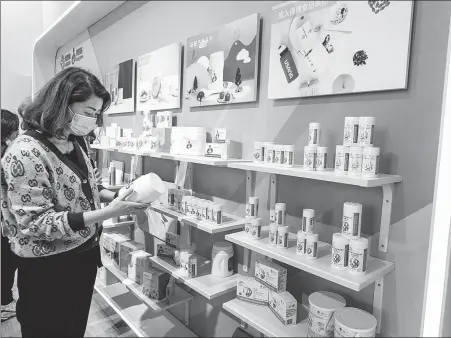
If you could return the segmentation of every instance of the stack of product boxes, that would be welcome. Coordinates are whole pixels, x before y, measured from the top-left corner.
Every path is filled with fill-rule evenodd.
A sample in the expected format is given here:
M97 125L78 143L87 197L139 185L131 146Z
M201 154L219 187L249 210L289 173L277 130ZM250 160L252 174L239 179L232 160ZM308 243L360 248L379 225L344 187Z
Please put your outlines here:
M224 128L215 128L212 137L212 143L206 143L205 155L206 157L219 158L225 160L232 158L239 159L241 158L241 152L240 143L227 139L227 130Z

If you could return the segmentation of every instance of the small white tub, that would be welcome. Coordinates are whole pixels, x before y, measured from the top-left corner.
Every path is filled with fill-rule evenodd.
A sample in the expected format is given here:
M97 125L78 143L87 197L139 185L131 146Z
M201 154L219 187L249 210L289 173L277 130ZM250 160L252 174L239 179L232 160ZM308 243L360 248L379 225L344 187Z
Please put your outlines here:
M377 325L377 321L375 317L369 313L363 310L355 308L343 308L335 313L335 320L334 337L375 337L375 334Z
M334 315L335 311L342 309L346 306L346 302L343 297L335 293L323 291L324 292L318 292L312 293L309 297L309 321L308 337L333 337L334 333Z

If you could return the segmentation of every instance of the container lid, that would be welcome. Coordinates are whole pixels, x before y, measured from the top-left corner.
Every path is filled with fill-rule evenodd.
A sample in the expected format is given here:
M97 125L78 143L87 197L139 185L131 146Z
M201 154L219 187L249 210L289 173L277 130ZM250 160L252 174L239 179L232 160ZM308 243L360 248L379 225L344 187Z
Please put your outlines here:
M286 204L284 203L276 203L275 205L275 209L276 208L286 209Z
M289 231L289 226L279 226L278 228L278 232L281 233L288 233Z
M307 234L307 240L312 241L318 241L319 236L317 235L319 234Z
M362 204L354 202L345 202L344 205L344 207L351 209L357 209L361 210L362 208Z
M368 247L368 240L365 238L358 238L356 239L351 239L350 242L350 246L354 248L361 247L359 248L367 249Z
M363 148L358 146L351 146L350 149L351 152L356 152L361 153L363 152Z
M310 122L309 127L312 128L319 128L321 127L321 123L314 122Z
M283 145L284 148L290 150L294 150L294 145Z
M341 243L345 244L345 245L349 243L349 239L343 236L342 233L334 233L333 235L332 244L337 244Z
M251 221L252 226L261 226L261 218L252 218Z
M359 121L359 117L345 117L345 121L353 122L357 122Z
M380 148L378 147L364 147L364 154L379 155L380 153Z
M336 321L345 326L355 331L362 332L374 331L377 326L377 321L375 317L369 313L363 310L355 308L344 308L337 311L334 316Z
M259 197L258 197L253 196L249 197L249 203L258 203L259 199Z
M228 254L233 254L233 247L232 243L224 241L220 241L213 244L213 253L218 253L222 251Z
M318 152L327 152L327 147L322 146L318 146L317 149Z
M330 292L326 291L317 292L313 293L309 296L309 304L313 305L321 309L329 311L335 311L344 308L346 305L346 300L341 296L337 294Z
M372 123L374 124L375 122L375 117L360 117L359 120L359 122Z
M315 216L315 210L313 209L303 209L303 215L308 214Z
M319 148L315 145L308 145L304 147L304 148L305 153L307 151L317 151L317 148Z

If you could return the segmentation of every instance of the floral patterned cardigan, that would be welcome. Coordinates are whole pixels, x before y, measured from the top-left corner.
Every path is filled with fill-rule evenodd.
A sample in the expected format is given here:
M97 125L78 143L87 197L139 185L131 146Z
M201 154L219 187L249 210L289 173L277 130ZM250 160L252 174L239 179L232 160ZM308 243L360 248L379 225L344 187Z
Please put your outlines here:
M78 166L71 161L38 132L29 131L18 137L6 152L2 159L1 191L2 201L1 205L3 233L7 235L11 242L11 249L17 256L30 258L48 256L69 252L83 251L98 245L98 240L102 229L101 224L96 224L85 226L83 220L83 212L100 208L99 194L92 165L85 151L81 149L79 141L74 142L79 164Z

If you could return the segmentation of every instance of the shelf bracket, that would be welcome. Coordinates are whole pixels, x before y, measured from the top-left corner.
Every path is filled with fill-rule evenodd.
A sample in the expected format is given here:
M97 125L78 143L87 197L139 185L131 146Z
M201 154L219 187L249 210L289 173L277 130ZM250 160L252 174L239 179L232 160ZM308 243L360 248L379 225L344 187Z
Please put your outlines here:
M246 274L247 273L249 272L250 260L250 250L246 248L244 248L243 268L243 270Z
M275 221L275 204L277 201L277 175L275 174L270 174L270 186L269 199L270 217L270 221L273 222Z
M240 327L244 329L247 329L248 328L248 324L242 320L240 322Z
M255 172L251 171L247 170L249 171L246 171L246 199L245 203L247 204L249 200L249 197L253 196L255 192ZM248 249L244 248L244 252L243 271L246 273L250 272L249 271L250 259L250 252Z
M391 216L394 184L387 184L382 186L383 192L383 196L382 209L380 230L379 245L379 250L383 252L387 252L388 250L389 230L390 232Z
M377 321L377 327L376 331L378 334L380 333L382 316L382 311L383 293L384 283L384 279L383 277L375 281L375 286L373 302L373 314Z
M190 302L186 302L184 303L185 305L185 313L184 324L187 326L189 326L190 320Z

